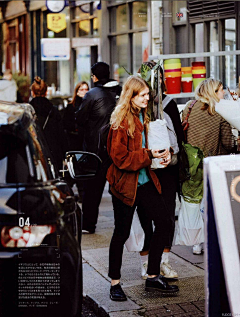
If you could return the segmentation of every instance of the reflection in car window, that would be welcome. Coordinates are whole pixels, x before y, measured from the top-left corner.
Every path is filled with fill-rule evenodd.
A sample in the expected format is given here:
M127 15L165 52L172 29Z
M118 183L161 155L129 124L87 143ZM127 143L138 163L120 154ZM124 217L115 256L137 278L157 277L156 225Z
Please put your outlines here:
M28 129L19 133L10 130L8 131L5 129L4 133L0 130L0 183L26 183L46 181L52 179L56 176L54 167L51 162L51 156L47 154L47 149L43 144L43 140L39 141L38 136L36 132L35 127L31 124Z

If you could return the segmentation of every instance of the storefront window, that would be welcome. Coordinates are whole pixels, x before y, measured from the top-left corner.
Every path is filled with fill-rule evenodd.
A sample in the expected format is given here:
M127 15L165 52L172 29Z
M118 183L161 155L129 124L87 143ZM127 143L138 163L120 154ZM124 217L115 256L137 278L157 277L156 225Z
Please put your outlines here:
M132 28L134 29L136 28L147 27L147 1L143 1L145 2L133 2L133 24Z
M198 53L204 52L204 44L203 46L204 40L203 23L200 23L195 25L195 52ZM196 61L202 61L203 59L203 57L198 57L197 56Z
M236 50L236 20L234 19L229 19L225 20L225 50L228 51L232 51ZM234 55L226 55L225 58L226 79L226 86L232 89L235 89L236 83L236 56Z
M81 8L82 7L76 7L75 10L75 19L88 19L90 15L90 13L88 12L83 12Z
M120 84L123 84L125 80L129 75L128 75L127 71L130 72L130 67L128 57L128 36L126 35L121 35L112 38L111 44L112 62L114 74L114 79L119 80Z
M149 39L148 38L148 32L140 32L142 33L137 33L133 34L133 73L136 74L142 62L148 61L148 44Z
M213 21L211 22L210 23L210 52L218 52L219 50L218 30L218 21ZM219 57L217 56L211 56L210 59L210 77L217 79L220 79L219 72Z
M80 21L79 24L79 36L83 36L81 37L88 36L90 33L90 21L88 20L82 20L84 21Z
M76 49L76 67L74 79L75 85L80 81L85 81L89 83L90 83L90 79L91 71L90 66L91 68L90 51L90 47L80 47Z
M99 19L98 18L94 18L93 21L93 34L94 36L99 35Z
M117 6L116 13L116 31L119 32L128 30L127 15L127 5L125 4L126 5L122 5L118 7Z
M149 57L149 34L147 30L148 5L148 1L124 1L124 4L119 3L119 1L110 1L109 4L110 31L111 54L111 67L114 78L122 84L129 75L129 73L136 74L143 61L147 61ZM125 67L127 71L125 71L123 67Z

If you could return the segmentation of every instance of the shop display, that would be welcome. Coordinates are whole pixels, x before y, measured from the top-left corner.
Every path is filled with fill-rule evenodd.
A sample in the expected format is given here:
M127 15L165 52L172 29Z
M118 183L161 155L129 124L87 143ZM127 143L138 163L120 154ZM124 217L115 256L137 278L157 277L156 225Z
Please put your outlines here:
M165 59L163 65L164 63L164 68L165 82L167 89L167 94L177 94L182 92L185 93L190 93L195 90L199 83L206 79L206 71L205 62L203 61L192 62L192 66L185 67L181 67L181 59Z
M177 94L181 92L181 60L179 59L168 59L164 61L165 80L168 94Z

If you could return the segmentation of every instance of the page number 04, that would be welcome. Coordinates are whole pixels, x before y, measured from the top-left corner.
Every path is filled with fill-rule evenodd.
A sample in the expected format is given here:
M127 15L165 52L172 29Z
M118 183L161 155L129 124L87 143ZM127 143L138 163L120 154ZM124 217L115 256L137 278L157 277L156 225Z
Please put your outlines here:
M27 216L26 220L22 217L20 217L19 220L19 227L30 226L30 218L28 217Z

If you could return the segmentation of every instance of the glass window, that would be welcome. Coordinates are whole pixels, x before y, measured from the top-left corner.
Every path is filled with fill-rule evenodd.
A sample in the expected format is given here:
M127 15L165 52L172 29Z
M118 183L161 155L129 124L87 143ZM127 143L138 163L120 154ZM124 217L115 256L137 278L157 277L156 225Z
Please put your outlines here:
M80 47L76 49L76 66L74 79L75 83L75 86L78 82L82 81L85 81L89 83L90 83L90 79L91 71L90 66L91 68L90 51L90 47Z
M203 23L200 23L195 25L195 52L198 53L204 52L204 48L203 44L204 42L204 38ZM197 56L196 61L202 61L203 59L203 57L198 57Z
M219 50L218 30L218 21L213 21L211 22L210 23L210 52L218 52ZM211 56L210 59L210 77L217 79L219 79L219 57L217 56Z
M118 6L116 10L116 31L119 32L126 31L128 30L127 11L127 6L126 4L124 5Z
M122 36L117 36L112 38L111 44L111 48L112 62L114 74L114 79L118 80L121 84L123 84L125 80L129 75L127 72L131 72L130 66L128 63L128 36L126 35L120 35Z
M94 18L93 21L93 34L94 36L99 35L99 19L98 18Z
M88 20L82 20L84 21L80 21L79 24L79 35L80 37L87 36L90 34L90 21Z
M76 7L75 10L75 19L88 19L90 15L90 14L91 13L87 12L82 11L80 7Z
M225 50L227 51L231 51L236 50L236 20L234 19L227 19L229 20L225 20ZM236 83L236 56L234 55L226 55L225 58L226 79L226 86L232 89L235 89Z
M147 27L147 1L143 1L145 2L133 2L133 29L136 28Z
M139 33L134 33L133 36L133 73L136 74L142 62L148 61L148 44L149 46L148 32L143 32Z
M0 132L1 151L0 156L0 183L26 183L47 181L49 179L53 179L57 177L57 171L52 163L53 161L52 157L45 143L45 141L42 137L42 133L38 127L36 128L31 124L27 130L23 129L19 129L18 136L11 135L11 126L9 129L10 134L3 134Z

